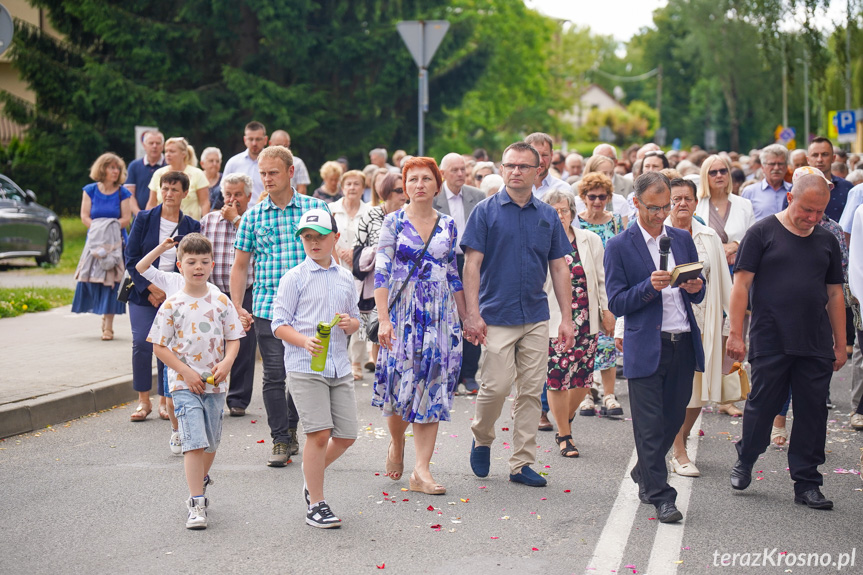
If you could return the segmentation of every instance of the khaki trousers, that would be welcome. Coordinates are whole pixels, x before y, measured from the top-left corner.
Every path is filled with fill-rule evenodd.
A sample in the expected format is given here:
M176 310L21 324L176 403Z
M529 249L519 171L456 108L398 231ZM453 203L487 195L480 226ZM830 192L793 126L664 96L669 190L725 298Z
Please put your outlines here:
M476 446L491 446L495 438L495 426L514 381L516 390L514 405L514 413L512 454L509 461L511 474L517 474L523 466L534 464L536 459L536 435L541 412L541 395L547 376L549 334L547 321L516 326L488 326L482 371L482 383L477 396L475 417L471 428Z

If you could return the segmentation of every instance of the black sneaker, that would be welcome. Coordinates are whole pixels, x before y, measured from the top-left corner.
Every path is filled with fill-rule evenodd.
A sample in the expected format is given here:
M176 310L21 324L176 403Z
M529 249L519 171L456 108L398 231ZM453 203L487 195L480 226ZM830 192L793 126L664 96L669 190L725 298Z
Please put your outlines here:
M321 501L313 506L307 513L306 520L306 524L319 528L340 528L341 524L341 520L335 516L328 505L325 501Z
M268 458L267 465L273 467L285 467L291 460L289 456L289 445L286 443L274 443L271 456Z
M290 447L290 455L297 455L299 452L299 445L297 432L297 428L290 428L289 431L290 439L289 443Z

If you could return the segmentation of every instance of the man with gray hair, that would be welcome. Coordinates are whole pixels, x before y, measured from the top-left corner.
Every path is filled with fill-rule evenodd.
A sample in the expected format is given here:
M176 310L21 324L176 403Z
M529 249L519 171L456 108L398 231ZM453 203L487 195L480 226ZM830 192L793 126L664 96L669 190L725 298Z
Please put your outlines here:
M744 188L740 195L751 202L756 222L782 211L787 194L791 188L791 184L785 181L788 165L788 150L780 144L775 144L765 147L760 153L765 179Z
M434 208L442 213L449 215L455 220L458 238L462 237L466 223L475 206L485 198L485 194L475 187L465 185L466 175L466 163L463 156L457 153L450 153L442 158L440 165L443 181L440 193L436 195L433 201ZM463 343L463 354L461 371L459 377L459 385L463 385L466 394L476 395L480 389L476 379L481 351L480 347L465 339ZM458 240L455 249L459 276L463 278L465 257Z
M570 191L570 185L562 180L551 175L549 170L553 156L553 140L548 134L536 132L527 136L524 141L534 147L538 152L540 159L540 163L534 183L533 193L538 199L542 199L546 192L553 189L559 189L563 191Z
M612 180L614 192L620 195L628 199L632 191L633 182L614 172ZM593 155L601 155L610 158L616 165L617 159L616 149L610 144L603 143L596 146L593 151ZM629 217L631 214L620 214Z
M221 183L221 188L224 204L220 210L206 213L201 220L201 233L211 241L213 248L213 259L214 265L210 280L214 284L226 295L230 296L230 279L231 269L234 259L234 243L237 229L249 205L253 187L253 181L249 175L242 173L230 173L223 176ZM257 338L254 323L246 333L246 337L240 338L240 349L230 374L230 386L226 401L231 416L236 417L243 416L251 400L254 375L255 354ZM252 304L253 268L250 266L247 272L243 305L245 309L250 309Z
M789 160L791 164L791 168L795 170L800 167L808 165L807 156L806 150L798 148L790 152L789 156Z
M570 185L581 178L584 166L584 159L579 153L570 153L565 160L565 164L568 177L564 178Z
M752 390L746 403L740 441L736 444L738 459L730 473L731 485L736 491L746 489L750 484L753 465L769 445L774 416L779 412L791 392L797 405L788 454L790 475L794 482L795 502L816 509L832 509L833 503L819 491L824 479L817 467L824 463L828 411L826 406L832 374L846 363L845 308L843 290L842 256L839 241L819 224L831 197L830 182L823 173L801 176L787 195L788 208L758 222L749 229L737 252L730 310L730 333L727 343L727 354L734 360L743 361L747 354L743 338L744 317L751 301L752 311L748 355L752 370Z
M370 163L381 168L386 168L392 172L400 174L400 170L387 162L388 156L388 151L384 148L374 148L369 153Z
M146 155L129 163L125 186L133 196L134 200L131 204L132 214L133 216L145 208L149 197L149 184L155 171L166 165L163 154L164 136L159 130L153 130L142 133L142 142Z

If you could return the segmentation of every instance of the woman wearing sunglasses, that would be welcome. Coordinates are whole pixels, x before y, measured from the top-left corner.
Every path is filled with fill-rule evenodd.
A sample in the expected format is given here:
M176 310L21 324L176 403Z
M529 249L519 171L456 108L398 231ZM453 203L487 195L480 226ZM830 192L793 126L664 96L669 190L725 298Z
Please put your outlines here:
M728 160L717 155L711 155L702 163L698 195L699 201L696 208L696 215L702 218L718 235L723 245L728 265L733 266L739 244L746 232L755 222L754 212L750 200L732 194L733 185L731 174L731 166Z
M732 194L733 186L730 161L718 155L711 155L702 163L700 184L698 192L699 199L695 213L707 223L718 235L723 247L727 263L733 274L733 269L739 244L748 229L756 222L752 205L748 199ZM733 416L742 416L742 410L733 403L720 405L719 412Z

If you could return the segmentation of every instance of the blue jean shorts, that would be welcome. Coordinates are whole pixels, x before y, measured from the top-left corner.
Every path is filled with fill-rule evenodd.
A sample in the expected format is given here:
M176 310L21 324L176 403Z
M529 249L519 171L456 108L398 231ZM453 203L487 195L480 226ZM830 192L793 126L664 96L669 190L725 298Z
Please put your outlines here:
M182 389L173 392L174 409L178 422L178 430L181 437L183 453L203 448L209 453L215 453L220 442L222 431L222 422L226 393L210 393L198 395L188 390Z

